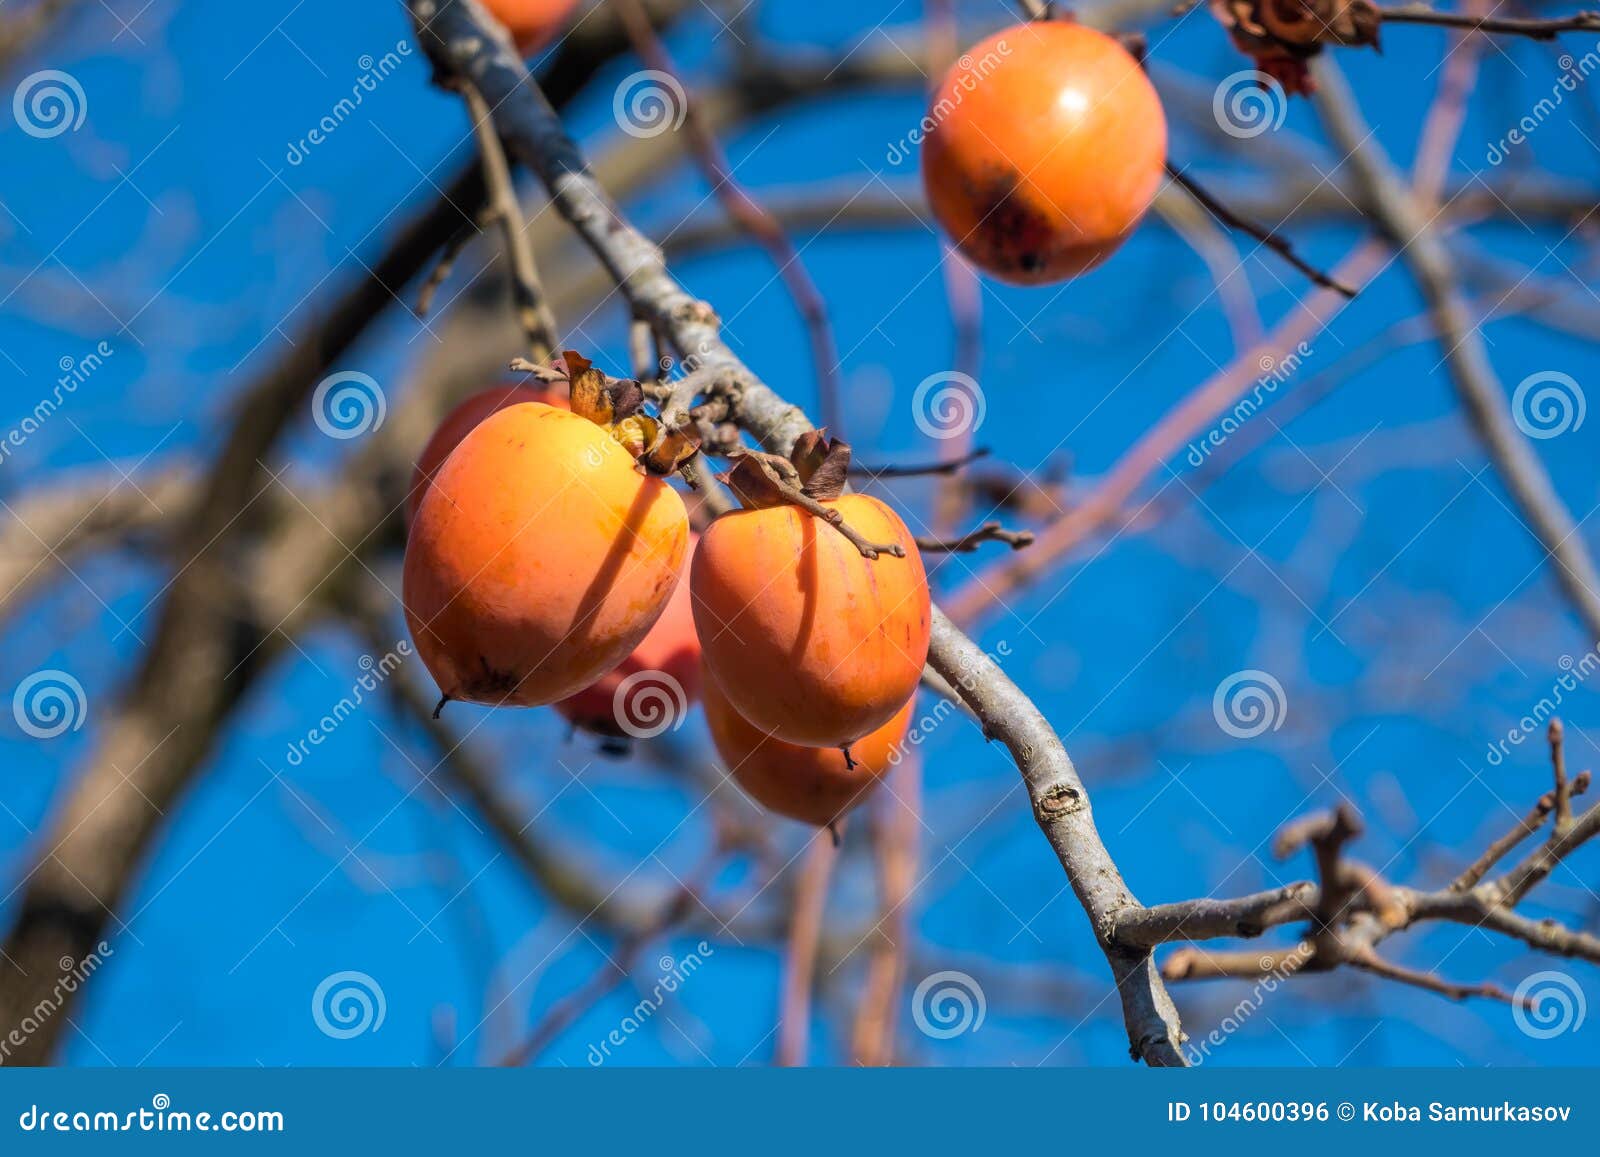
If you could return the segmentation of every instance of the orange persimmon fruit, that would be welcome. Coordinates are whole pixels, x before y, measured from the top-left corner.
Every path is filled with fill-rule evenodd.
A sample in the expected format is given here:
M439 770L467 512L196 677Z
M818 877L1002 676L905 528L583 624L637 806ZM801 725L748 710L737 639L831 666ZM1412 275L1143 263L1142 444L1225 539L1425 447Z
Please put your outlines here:
M638 440L637 417L609 422L609 401L593 387L580 407L579 378L573 378L573 413L539 402L522 402L492 414L467 433L436 473L415 514L404 559L402 602L416 650L447 699L520 707L550 704L580 691L623 662L662 614L678 584L690 542L684 502L663 479L642 474L624 439ZM605 377L569 350L566 363L603 384Z
M802 508L779 502L725 514L704 531L690 568L693 609L708 674L740 714L763 732L805 747L847 746L885 725L911 698L923 671L929 644L932 607L924 568L913 536L892 509L871 496L841 493L849 449L836 441L829 450L829 486L818 488L822 473L806 482L808 492L870 542L899 547L903 558L886 553L869 560L838 530ZM762 501L731 471L730 482L747 504ZM806 481L815 465L799 447L794 460Z
M764 733L741 716L713 680L707 679L704 691L704 706L710 733L729 774L751 799L773 812L819 827L829 826L867 798L891 766L896 751L906 735L915 700L908 700L888 722L852 744L850 758L836 748L798 746Z
M507 28L517 49L524 57L529 56L549 43L579 6L579 0L482 0L485 10Z
M566 400L560 393L544 385L506 384L485 389L462 400L442 420L418 456L405 506L405 521L409 527L435 474L463 438L486 418L497 411L522 402L542 402L563 409L568 408Z
M1161 101L1139 64L1120 43L1099 31L1070 22L1036 22L1004 29L970 49L944 77L930 103L921 153L922 179L933 215L952 242L976 266L1001 280L1026 286L1057 282L1092 269L1119 247L1139 223L1163 179L1168 136Z
M682 715L701 694L701 651L694 624L686 562L681 578L664 611L643 639L622 664L585 689L554 704L557 711L576 727L610 740L649 737L681 722ZM690 559L698 537L690 533ZM626 750L625 746L605 750Z

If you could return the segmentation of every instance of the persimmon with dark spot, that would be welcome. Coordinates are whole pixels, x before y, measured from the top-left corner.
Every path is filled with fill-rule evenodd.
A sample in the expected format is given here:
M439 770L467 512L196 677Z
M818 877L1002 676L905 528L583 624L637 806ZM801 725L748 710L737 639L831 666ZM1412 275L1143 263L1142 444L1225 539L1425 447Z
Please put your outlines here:
M905 556L867 558L840 532L808 511L788 504L736 511L717 518L703 534L690 568L693 609L708 674L745 720L787 742L816 747L851 745L886 724L909 701L920 679L929 646L931 611L926 574L912 534L890 507L870 496L848 494L821 502L868 540L900 546Z
M465 436L491 414L523 402L541 402L563 409L567 408L566 398L558 390L546 386L512 383L489 388L469 396L454 407L440 423L418 456L405 506L405 518L408 527L434 475Z
M1121 246L1143 218L1165 174L1167 127L1160 99L1137 61L1119 42L1100 32L1071 22L1045 21L1006 28L970 49L945 76L932 97L921 153L922 178L932 213L950 240L974 265L1003 281L1021 285L1051 284L1090 270Z
M907 731L915 702L909 699L883 726L853 742L849 760L838 748L797 746L765 733L741 716L713 680L707 679L704 691L705 714L714 743L730 777L757 803L778 814L822 828L834 823L870 796L894 762Z
M524 402L493 413L469 432L437 471L416 512L405 553L403 603L413 642L445 699L518 706L547 705L579 692L622 663L663 613L678 583L690 543L684 502L664 480L641 473L618 428L539 402Z

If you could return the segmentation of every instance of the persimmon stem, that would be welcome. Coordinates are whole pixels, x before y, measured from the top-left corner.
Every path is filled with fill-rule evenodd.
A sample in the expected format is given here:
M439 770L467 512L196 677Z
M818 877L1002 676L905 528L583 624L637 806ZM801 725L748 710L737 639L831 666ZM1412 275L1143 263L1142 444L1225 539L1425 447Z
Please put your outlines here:
M855 546L863 557L875 561L882 553L898 558L906 557L904 548L897 543L874 543L848 525L843 516L837 509L826 507L816 500L796 491L791 502L826 522Z
M734 467L719 479L728 484L747 507L756 508L790 505L800 508L831 526L855 546L863 557L873 561L883 554L905 558L905 549L897 543L875 543L850 526L837 508L825 505L801 488L805 484L795 465L781 456L759 451L742 450L734 456Z

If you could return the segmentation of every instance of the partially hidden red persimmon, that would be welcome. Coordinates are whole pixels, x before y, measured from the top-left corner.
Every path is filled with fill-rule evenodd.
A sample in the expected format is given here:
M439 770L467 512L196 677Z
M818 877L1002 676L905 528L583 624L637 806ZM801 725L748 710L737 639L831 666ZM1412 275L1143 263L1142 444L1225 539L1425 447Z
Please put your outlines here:
M686 563L679 583L660 618L622 664L585 689L555 704L556 710L571 723L584 730L610 739L649 737L681 722L682 714L701 694L701 651L694 623ZM690 534L690 559L697 538Z
M781 815L820 827L831 824L867 798L890 767L893 755L906 734L915 701L910 699L886 724L852 744L850 762L839 749L798 746L764 733L740 715L712 679L705 680L705 712L713 741L732 778L759 804Z
M579 5L579 0L482 0L487 11L507 28L519 52L526 57L543 47L558 33Z
M418 456L405 506L405 519L408 527L434 475L465 436L491 414L518 403L538 401L563 409L569 408L562 394L541 385L507 384L482 390L461 401L443 419Z
M1134 58L1112 38L1080 24L1037 21L1005 29L970 49L943 79L933 97L921 153L922 178L933 215L954 244L974 264L1001 280L1025 286L1056 282L1092 269L1118 248L1139 223L1163 179L1167 137L1165 115L1156 92Z
M763 731L791 743L820 747L849 744L877 730L895 716L915 692L927 655L931 618L930 599L924 568L912 535L892 509L870 496L851 494L825 502L870 541L900 544L907 557L864 558L843 535L811 514L790 505L738 511L720 517L703 533L690 570L693 609L708 674L744 718Z
M412 523L405 556L403 602L416 649L446 697L496 705L534 706L552 703L580 691L623 662L660 616L679 581L690 539L683 501L663 480L638 473L633 458L602 425L545 404L530 401L495 412L468 433L434 476Z

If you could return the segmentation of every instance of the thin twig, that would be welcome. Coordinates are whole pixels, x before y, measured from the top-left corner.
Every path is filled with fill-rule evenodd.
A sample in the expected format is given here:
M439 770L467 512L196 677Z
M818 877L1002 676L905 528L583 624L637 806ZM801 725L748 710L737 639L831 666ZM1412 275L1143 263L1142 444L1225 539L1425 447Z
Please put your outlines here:
M524 1039L496 1062L499 1067L520 1067L537 1058L564 1030L626 979L639 955L652 941L669 932L698 906L723 860L724 849L719 846L706 856L701 865L670 894L653 921L627 936L614 952L608 953L586 983L554 1003Z
M1025 549L1035 541L1035 535L1029 531L1012 531L1004 529L1000 522L990 521L955 539L941 539L920 536L915 539L918 549L925 553L970 553L986 542L1003 542L1015 550Z
M419 290L413 311L418 318L425 318L431 311L434 297L453 271L455 265L468 243L480 233L481 225L474 223L465 224L452 235L442 248L439 256Z
M1354 967L1392 981L1420 988L1459 1001L1474 997L1482 997L1508 1003L1515 1003L1511 994L1492 982L1469 984L1447 981L1431 973L1404 967L1386 959L1370 948L1365 948L1352 954L1349 963Z
M1354 298L1359 291L1342 283L1307 262L1296 254L1291 243L1267 228L1238 216L1179 168L1168 161L1165 167L1170 178L1225 226L1244 233L1274 252L1320 287L1336 291L1348 298Z
M500 225L505 241L517 314L534 361L548 360L558 347L557 324L545 298L531 246L524 230L520 206L505 155L487 102L474 84L464 76L457 76L453 82L465 101L479 145L487 190L486 217Z
M1508 832L1491 843L1484 853L1457 877L1450 885L1450 891L1467 892L1477 885L1490 870L1521 842L1541 827L1556 805L1556 794L1553 790L1544 794L1527 814ZM1590 786L1591 774L1586 771L1574 778L1568 786L1568 799L1580 795Z
M1553 800L1555 817L1552 836L1556 838L1563 836L1571 829L1573 822L1571 803L1572 790L1567 778L1564 751L1564 730L1560 718L1551 718L1547 731L1550 748L1554 781Z
M1600 12L1586 11L1563 17L1547 18L1521 18L1481 17L1467 14L1436 11L1420 4L1393 8L1378 8L1383 23L1429 25L1463 29L1470 31L1524 36L1537 40L1550 40L1564 32L1600 30Z
M991 450L981 447L969 450L957 457L933 463L923 463L908 465L889 464L881 466L860 464L851 466L849 473L851 477L863 477L875 479L890 478L903 478L953 475L972 463L989 456Z

